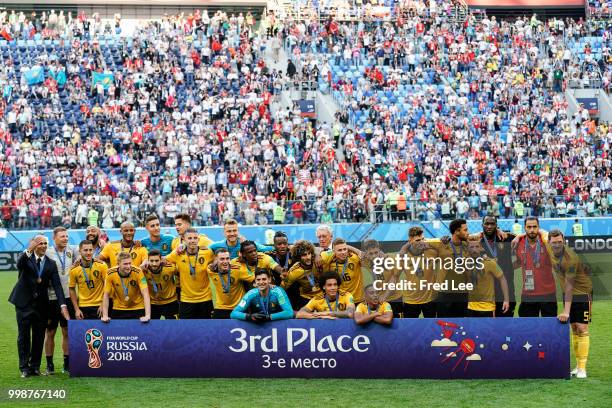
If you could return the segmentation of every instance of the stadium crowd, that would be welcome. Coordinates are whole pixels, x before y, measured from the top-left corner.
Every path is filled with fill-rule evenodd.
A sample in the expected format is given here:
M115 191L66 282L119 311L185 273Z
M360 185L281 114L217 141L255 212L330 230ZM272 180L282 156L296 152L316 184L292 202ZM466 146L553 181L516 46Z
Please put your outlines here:
M519 19L512 23L469 14L465 23L455 24L450 0L409 3L410 9L397 9L391 21L344 23L330 18L322 23L266 16L259 36L252 16L199 12L154 21L121 38L121 17L116 15L115 24L84 15L0 13L2 42L0 148L0 217L5 227L20 228L97 225L109 228L128 220L140 224L153 209L167 226L178 212L189 212L197 225L215 225L233 217L243 224L380 220L392 218L477 218L487 212L504 217L543 216L593 216L609 214L612 201L609 154L612 126L594 121L585 108L570 118L562 92L572 80L588 83L599 70L604 90L610 88L610 30L592 32L584 21ZM267 47L276 52L282 43L288 48L298 74L318 78L322 90L334 93L342 112L334 123L313 123L303 119L297 106L272 113L271 107L292 74L268 68L264 60ZM42 66L45 80L31 82L28 71ZM112 74L108 83L95 80L96 74ZM592 71L581 68L592 61Z

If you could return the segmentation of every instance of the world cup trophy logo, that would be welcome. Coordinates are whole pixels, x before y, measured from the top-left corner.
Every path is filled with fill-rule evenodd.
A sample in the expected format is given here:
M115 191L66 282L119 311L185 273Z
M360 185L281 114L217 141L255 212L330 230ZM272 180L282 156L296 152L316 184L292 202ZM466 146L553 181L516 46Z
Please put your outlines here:
M102 332L94 328L95 329L90 329L86 332L85 339L89 355L88 367L92 368L101 368L102 364L99 354L99 350L102 346L103 338Z

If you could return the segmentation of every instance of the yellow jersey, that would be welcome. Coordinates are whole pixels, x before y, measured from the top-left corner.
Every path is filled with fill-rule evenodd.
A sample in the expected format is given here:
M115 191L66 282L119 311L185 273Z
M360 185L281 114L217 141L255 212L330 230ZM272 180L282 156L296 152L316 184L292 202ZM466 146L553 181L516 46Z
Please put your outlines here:
M112 268L108 271L108 275L105 282L104 290L113 300L113 310L136 310L144 308L144 299L140 290L147 288L147 282L142 270L136 267L132 266L130 273L126 278L119 275L118 268Z
M287 276L283 281L281 285L283 288L287 289L292 286L296 281L299 286L299 290L300 296L306 299L310 299L322 292L321 291L318 285L318 276L316 275L314 264L311 270L305 270L299 262L298 262L289 269Z
M503 272L494 258L483 258L484 268L469 270L466 274L469 280L474 284L474 288L468 293L468 309L475 311L479 311L486 312L495 311L496 307L495 300L495 279L499 279L504 276Z
M349 306L354 306L354 302L352 294L343 290L339 290L337 296L336 300L332 301L327 299L325 295L321 293L311 299L305 307L313 312L338 311L342 312L347 310Z
M252 283L255 278L253 270L242 268L240 263L235 260L231 261L229 274L221 274L216 269L212 270L209 265L207 270L208 276L211 282L215 292L215 296L214 303L215 309L228 310L233 310L238 304L246 293L245 284Z
M148 255L147 249L143 246L137 248L133 245L129 248L123 248L121 241L113 241L106 244L100 253L100 257L107 259L110 266L112 268L116 267L118 263L118 254L121 252L126 252L130 254L132 259L132 266L138 267L147 259Z
M558 279L561 289L565 294L566 281L568 278L573 279L573 295L592 295L592 282L588 270L577 254L572 250L566 247L565 248L562 258L560 259L554 255L551 249L549 249L550 257L553 269Z
M198 242L198 246L202 248L206 247L207 249L213 241L210 239L204 234L199 234ZM174 250L179 246L182 241L182 237L178 236L173 239L171 245L171 249Z
M177 300L176 287L174 278L179 275L175 264L163 266L158 271L154 272L148 268L143 271L147 280L152 305L164 305L173 302Z
M322 252L320 256L323 266L323 272L336 272L340 277L342 282L340 288L345 291L350 292L355 298L355 302L359 302L363 301L364 295L363 284L363 280L361 268L361 260L356 254L350 253L346 261L343 263L338 262L333 252L333 251Z
M376 311L382 314L386 312L392 312L392 308L390 304L387 302L382 302L375 311L370 310L369 307L366 302L363 302L358 305L357 306L355 312L357 312L363 314L369 314Z
M82 260L69 271L69 288L75 289L77 293L79 307L97 307L101 305L103 297L105 281L108 272L108 268L106 264L99 261L93 260L91 265L87 268L83 267Z
M211 250L198 248L198 252L194 255L190 255L185 252L178 254L175 250L166 257L167 261L175 265L178 271L181 293L181 302L190 303L199 303L212 300L212 295L209 278L207 272L207 267L214 259L214 255Z
M435 250L428 249L424 251L422 256L413 255L409 252L406 253L408 260L409 268L400 270L400 280L403 273L404 280L412 283L413 290L405 289L402 294L402 299L404 303L411 304L424 304L433 301L437 295L436 291L427 286L425 289L421 289L421 281L428 283L436 283L436 277L438 274L438 269L442 263L438 261L434 262L437 258L437 254ZM414 268L413 262L416 262L418 266Z
M458 258L467 258L467 245L464 241L459 245L455 245L451 242L444 244L437 240L427 240L427 242L436 253L435 256L441 259L441 268L437 274L437 282L440 283L448 282L448 290L440 291L440 293L447 292L457 293L457 291L453 291L452 287L458 287L458 284L463 283L467 283L467 273L457 273L455 270L455 260Z

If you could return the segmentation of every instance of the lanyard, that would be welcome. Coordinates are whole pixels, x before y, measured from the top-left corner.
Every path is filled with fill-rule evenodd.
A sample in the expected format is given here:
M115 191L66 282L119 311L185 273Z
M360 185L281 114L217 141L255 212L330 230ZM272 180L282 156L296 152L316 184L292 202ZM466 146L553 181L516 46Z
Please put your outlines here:
M336 309L335 311L339 311L339 294L337 294L335 302ZM329 311L333 312L334 310L333 310L331 305L329 301L327 296L325 296L325 300L329 309Z
M341 280L342 282L346 271L346 269L348 265L348 257L345 261L344 265L343 263L342 273L340 276ZM338 275L338 263L336 259L336 272Z
M119 276L122 287L124 292L125 300L128 301L129 299L128 292L129 288L129 284L127 287L124 283L123 277L121 276ZM129 274L128 277L129 279Z
M101 248L99 247L98 246L94 252L94 258L97 258L100 252L101 252Z
M87 273L86 268L82 265L81 265L85 280L88 287L89 287L89 277ZM92 263L90 267L89 266L90 270L93 268L93 260Z
M158 291L158 284L155 280L155 276L156 274L160 274L160 277L163 269L163 266L162 266L157 273L151 270L151 278L153 290L155 295L157 295Z
M61 258L56 246L54 246L54 250L60 263L62 268L61 273L62 274L66 273L65 272L66 258L66 250L65 248Z
M195 268L197 265L197 257L199 253L199 247L195 255L196 259L195 264L193 265L191 264L191 260L190 256L192 256L188 253L186 253L189 266L190 270L190 274L193 279L195 279L195 276L196 272Z
M227 282L224 282L224 280L222 276L223 274L218 270L217 272L222 286L223 292L224 293L228 293L230 292L231 278L231 266L227 273L228 279L227 277Z
M314 273L312 271L312 269L311 269L309 274L305 274L310 284L312 289L314 289L315 285Z
M287 253L285 256L285 260L283 268L286 269L288 269L289 265L289 256ZM277 254L276 257L277 263L281 264L280 259L280 258Z
M498 237L494 236L493 241L493 246L489 245L489 241L486 236L483 235L483 240L485 244L487 251L493 258L497 258L498 249L497 242L497 238Z
M452 249L453 253L453 256L455 260L457 257L456 247L455 246L452 241L450 241L450 245ZM462 255L463 249L463 247L461 243L459 246L460 251L459 253L461 258L463 258L463 253Z
M259 303L262 310L264 314L269 315L269 311L270 293L268 293L268 296L264 297L262 297L260 293L259 298Z
M41 259L40 264L39 266L37 262L37 273L39 281L40 281L42 275L44 270L45 261L45 257L43 256Z
M132 251L134 246L134 242L133 241L130 247L128 252L127 250L127 253L131 254ZM121 243L121 252L125 252L123 250L124 248L123 243Z
M531 250L531 246L527 244L529 239L525 238L524 245L524 251L523 266L525 270L527 267L527 257L528 255L533 257L533 264L536 268L540 266L540 238L538 237L536 241L536 245L535 252L534 254Z

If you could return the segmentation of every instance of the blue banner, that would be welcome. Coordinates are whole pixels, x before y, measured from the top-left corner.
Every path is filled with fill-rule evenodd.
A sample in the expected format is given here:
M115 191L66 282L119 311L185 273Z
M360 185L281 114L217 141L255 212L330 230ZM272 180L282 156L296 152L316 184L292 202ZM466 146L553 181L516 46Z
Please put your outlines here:
M375 324L360 327L350 320L323 321L285 320L261 325L231 320L158 320L145 324L135 320L116 320L106 324L98 320L70 320L69 325L71 376L80 377L211 377L225 378L242 377L267 378L429 378L433 379L520 378L569 378L569 325L559 323L556 318L473 318L469 319L396 319L390 328Z
M110 73L103 73L93 72L92 75L92 85L95 86L98 84L102 84L105 90L106 89L107 89L113 84L114 80L114 74Z
M32 85L44 82L45 79L44 68L40 66L36 66L29 69L24 69L23 74L28 85Z

